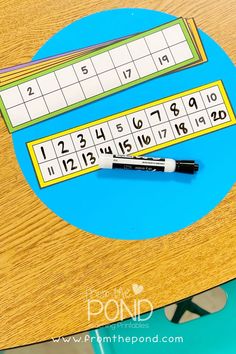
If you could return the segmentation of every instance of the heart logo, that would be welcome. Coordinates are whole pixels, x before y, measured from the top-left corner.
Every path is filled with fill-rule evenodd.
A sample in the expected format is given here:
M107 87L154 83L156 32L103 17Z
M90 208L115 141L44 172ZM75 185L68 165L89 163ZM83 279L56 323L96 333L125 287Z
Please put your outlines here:
M137 295L143 292L144 288L142 285L136 284L132 284L132 289L135 295Z

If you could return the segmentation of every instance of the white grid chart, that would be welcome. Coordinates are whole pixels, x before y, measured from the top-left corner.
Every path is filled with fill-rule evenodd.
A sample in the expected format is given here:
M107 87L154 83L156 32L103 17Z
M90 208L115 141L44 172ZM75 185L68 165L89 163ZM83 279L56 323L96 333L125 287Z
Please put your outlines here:
M172 67L193 57L192 53L183 31L178 23L167 28L102 53L55 71L10 88L3 90L0 94L10 119L12 126L15 127L85 100L142 78L170 67Z
M200 90L198 92L187 94L175 99L171 99L163 103L154 105L146 109L141 109L133 113L109 119L105 122L99 123L83 129L79 127L70 133L65 132L53 139L49 137L48 140L41 143L32 142L35 156L44 182L48 182L61 177L76 173L87 169L98 164L98 159L101 154L108 153L124 155L128 155L152 148L169 141L176 141L185 136L190 136L198 132L215 127L230 121L230 116L222 97L219 87L216 85L209 88Z

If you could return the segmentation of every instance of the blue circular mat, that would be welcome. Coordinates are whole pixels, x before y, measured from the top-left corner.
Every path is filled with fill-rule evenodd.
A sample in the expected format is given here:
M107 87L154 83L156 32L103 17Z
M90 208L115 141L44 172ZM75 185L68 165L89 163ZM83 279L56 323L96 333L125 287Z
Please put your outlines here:
M228 128L152 153L152 156L198 160L201 170L194 176L186 175L120 171L99 171L78 177L43 189L39 187L27 149L26 142L61 131L155 100L220 79L223 81L234 109L236 108L236 74L234 65L221 48L210 37L199 31L208 57L209 62L155 79L85 106L14 133L13 138L16 155L23 173L30 186L43 203L60 217L76 227L102 236L121 239L143 239L157 237L180 230L197 221L214 208L225 196L236 180L236 159L234 149L236 126ZM142 9L119 9L94 14L78 20L56 34L41 48L33 59L37 59L99 43L149 29L174 19L174 17L164 13Z

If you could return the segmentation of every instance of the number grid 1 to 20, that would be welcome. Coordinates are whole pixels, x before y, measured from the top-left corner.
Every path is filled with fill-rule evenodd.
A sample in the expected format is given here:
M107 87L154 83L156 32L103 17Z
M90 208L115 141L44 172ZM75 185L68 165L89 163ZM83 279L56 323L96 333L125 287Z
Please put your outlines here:
M210 84L139 107L97 121L28 143L29 152L41 187L45 187L98 169L98 157L103 153L109 153L127 155L131 154L138 155L154 151L164 147L214 131L230 125L235 124L235 118L222 83L218 81Z
M138 83L161 74L198 61L200 59L192 40L182 19L170 23L162 29L163 25L153 30L144 32L142 36L138 35L107 47L98 51L96 55L90 54L77 60L62 65L46 72L38 74L15 83L6 86L0 91L1 110L10 131L14 131L37 122L94 100Z

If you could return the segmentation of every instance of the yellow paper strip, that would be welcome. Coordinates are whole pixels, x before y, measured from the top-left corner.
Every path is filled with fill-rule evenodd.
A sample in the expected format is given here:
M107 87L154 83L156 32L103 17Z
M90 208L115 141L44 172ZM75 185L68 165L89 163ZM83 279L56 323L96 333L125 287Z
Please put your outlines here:
M127 155L142 155L188 140L207 134L232 125L236 123L236 119L222 82L217 81L212 83L183 92L122 112L61 132L27 143L27 145L40 186L45 187L94 171L98 169L98 157L103 153L109 153Z

